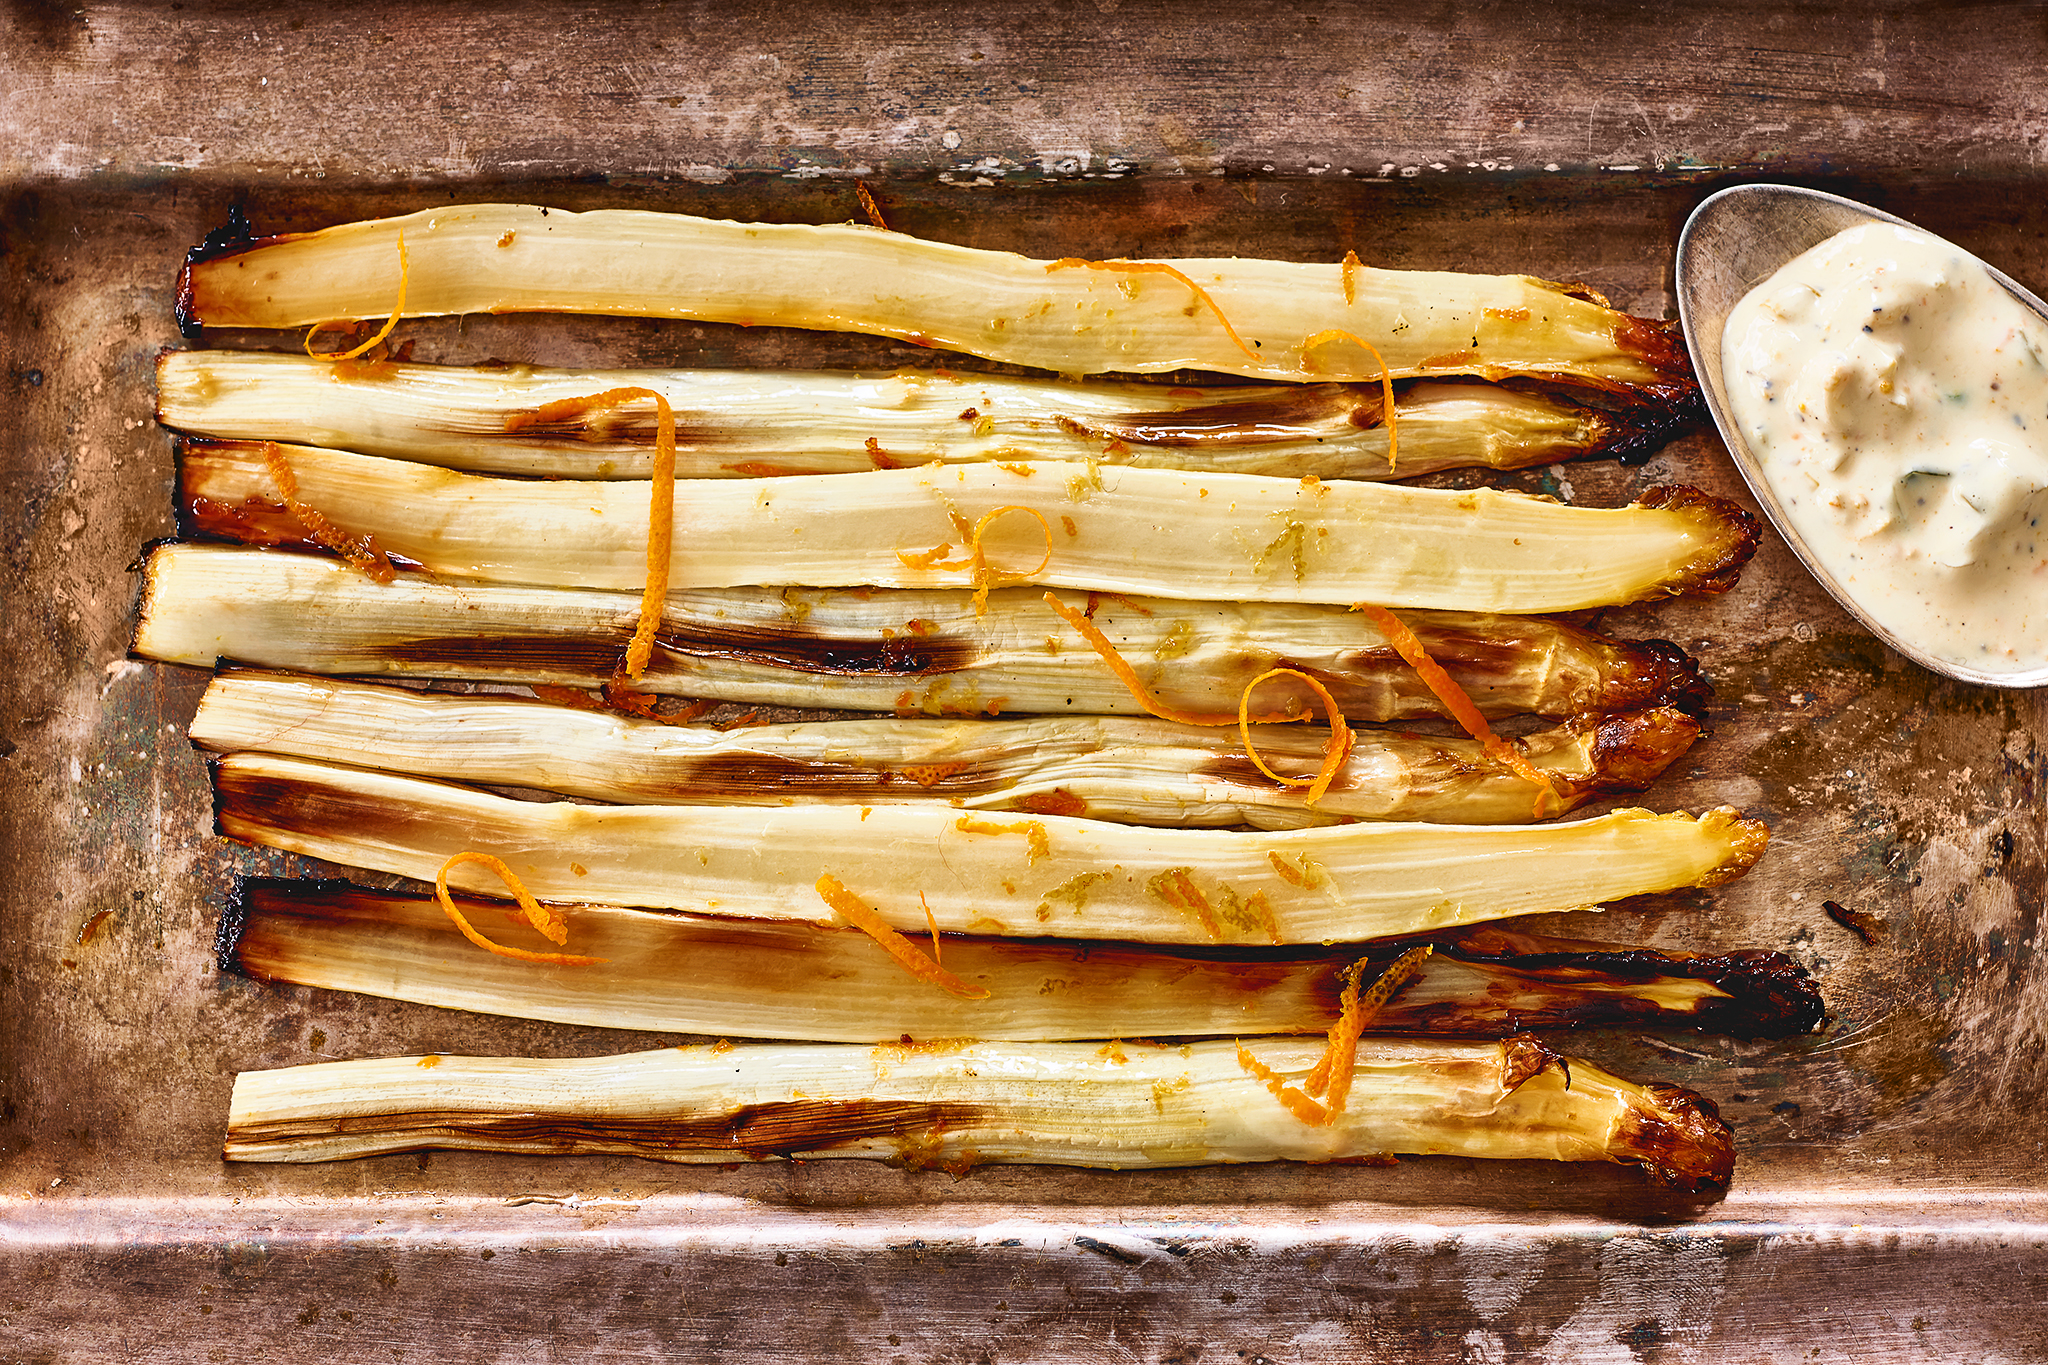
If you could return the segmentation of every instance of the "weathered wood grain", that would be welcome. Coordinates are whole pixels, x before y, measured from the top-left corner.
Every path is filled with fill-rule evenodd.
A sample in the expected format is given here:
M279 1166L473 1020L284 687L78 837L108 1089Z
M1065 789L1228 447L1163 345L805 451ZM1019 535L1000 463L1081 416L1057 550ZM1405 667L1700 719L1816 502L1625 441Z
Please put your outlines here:
M1082 0L982 5L610 3L510 6L477 0L368 9L287 3L97 4L20 0L1 21L0 126L22 132L0 149L7 178L199 174L273 185L307 179L404 185L595 175L718 182L737 172L940 176L1010 182L1130 174L1463 178L1560 171L2029 174L2041 157L2048 74L2037 59L2047 22L2037 7L2011 5L1565 5L1350 5Z

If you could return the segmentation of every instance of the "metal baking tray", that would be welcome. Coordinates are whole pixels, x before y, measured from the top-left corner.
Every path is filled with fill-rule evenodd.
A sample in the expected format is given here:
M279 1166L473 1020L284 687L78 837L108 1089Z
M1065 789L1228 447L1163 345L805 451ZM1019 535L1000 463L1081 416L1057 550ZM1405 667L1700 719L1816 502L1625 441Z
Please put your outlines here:
M1583 278L1631 311L1667 317L1677 226L1706 192L1737 179L1788 174L1918 220L2037 287L2048 278L2039 136L1999 111L2042 106L2048 36L1990 12L1755 5L1694 15L1476 10L1429 19L1391 4L1331 12L1211 3L991 7L972 15L870 6L547 6L85 5L19 0L0 20L0 649L0 1359L222 1360L267 1347L299 1360L755 1359L1297 1361L2048 1359L2044 902L2043 697L1946 684L1888 654L1852 624L1773 542L1728 597L1606 612L1603 629L1684 643L1718 687L1711 736L1649 795L1660 808L1735 803L1774 829L1764 863L1722 890L1653 897L1554 927L1681 948L1777 947L1819 976L1832 1016L1821 1034L1784 1043L1615 1032L1574 1037L1570 1050L1707 1093L1737 1127L1740 1164L1725 1200L1684 1200L1616 1169L1424 1159L1389 1168L1277 1166L1127 1174L1019 1167L950 1175L847 1162L692 1167L439 1153L303 1167L223 1166L217 1151L233 1074L256 1067L411 1051L590 1055L671 1040L498 1020L217 975L212 928L233 875L313 866L213 838L204 769L182 737L205 677L127 659L138 550L171 531L169 442L151 421L154 356L172 344L176 264L238 204L267 232L487 198L820 222L858 216L853 179L868 180L897 228L1052 257L1244 254ZM888 368L953 362L883 340L622 320L469 317L407 324L416 359ZM1527 472L1508 483L1601 505L1674 480L1747 502L1723 452L1701 431L1634 468L1590 462ZM1885 933L1868 946L1821 911L1831 898L1877 918Z

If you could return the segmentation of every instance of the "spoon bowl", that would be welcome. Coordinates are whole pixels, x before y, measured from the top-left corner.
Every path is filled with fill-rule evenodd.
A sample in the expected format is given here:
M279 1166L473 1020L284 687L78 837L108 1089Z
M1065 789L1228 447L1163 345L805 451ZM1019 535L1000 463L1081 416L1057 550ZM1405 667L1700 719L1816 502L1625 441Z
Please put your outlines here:
M1785 185L1753 184L1726 189L1704 200L1690 216L1680 236L1676 261L1676 291L1682 329L1713 420L1736 466L1778 533L1819 583L1869 631L1900 654L1927 669L1961 681L2007 688L2048 686L2048 666L2023 672L1989 672L1937 657L1885 624L1825 566L1793 525L1735 419L1722 362L1723 331L1732 310L1755 287L1793 259L1844 230L1872 221L1927 231L1900 218L1835 195ZM2048 323L2048 305L1996 268L1980 262L1993 280Z

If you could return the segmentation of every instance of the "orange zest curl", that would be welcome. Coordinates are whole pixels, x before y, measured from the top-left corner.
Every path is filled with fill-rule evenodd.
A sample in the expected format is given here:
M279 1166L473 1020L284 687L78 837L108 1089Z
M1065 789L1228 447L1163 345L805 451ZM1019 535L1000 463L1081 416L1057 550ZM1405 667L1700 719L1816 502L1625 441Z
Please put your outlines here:
M365 341L350 349L338 352L316 352L313 348L313 340L320 330L319 324L309 330L304 343L306 353L314 359L328 361L349 361L361 356L389 336L402 316L409 282L409 259L401 229L397 236L399 263L399 281L397 301L388 319L378 331Z
M954 544L949 541L915 554L899 550L895 552L900 562L910 569L968 570L976 590L974 598L977 617L984 614L989 590L1006 582L1028 582L1045 570L1053 555L1053 540L1050 525L1044 515L1033 508L1022 505L1007 505L989 511L970 527L958 513L951 513L956 527L966 543L967 558L960 560L948 559ZM1040 564L1022 574L1010 574L996 569L988 563L982 542L988 527L1001 516L1013 512L1028 513L1040 523L1045 539L1045 549Z
M815 883L815 890L832 910L854 927L874 938L888 953L914 977L938 986L959 999L984 1000L991 994L987 988L971 985L944 969L888 924L870 907L830 874L822 874ZM926 903L927 922L936 937L936 922Z
M1395 652L1414 669L1450 714L1497 764L1538 788L1533 814L1539 817L1544 813L1545 798L1558 799L1558 794L1548 776L1535 768L1520 749L1495 735L1476 705L1450 675L1427 652L1412 630L1389 610L1373 604L1356 604L1353 609L1365 614L1381 632Z
M495 943L476 930L456 907L449 893L449 873L463 863L475 863L484 866L499 876L513 893L528 922L549 941L561 945L567 941L567 925L558 912L539 903L501 859L479 851L465 850L450 857L440 868L435 880L436 896L441 906L465 938L477 946L499 956L536 963L581 966L598 964L604 959L578 955L534 952Z
M1370 353L1379 367L1379 378L1383 390L1384 419L1389 437L1389 474L1396 470L1398 445L1398 421L1395 396L1390 372L1379 350L1361 337L1342 329L1324 329L1304 340L1302 347L1304 366L1306 371L1309 352L1322 345L1338 341L1349 341Z
M1158 261L1133 261L1121 259L1099 261L1070 257L1051 262L1046 265L1047 273L1073 267L1128 273L1156 273L1168 275L1190 289L1199 303L1206 306L1216 317L1226 333L1239 350L1254 362L1263 365L1268 363L1244 341L1211 295L1191 278L1173 266Z
M313 540L380 584L394 582L396 572L388 556L370 535L352 536L342 531L313 506L301 500L295 475L278 444L266 441L263 445L266 464L286 507L305 528Z
M1305 802L1312 805L1324 795L1349 756L1355 738L1333 696L1320 681L1297 669L1280 667L1267 670L1247 684L1240 698L1238 725L1246 753L1256 767L1269 778L1285 786L1306 786ZM1291 778L1280 775L1267 766L1255 751L1250 732L1249 709L1252 692L1263 680L1284 674L1299 678L1313 690L1324 704L1329 719L1330 733L1321 769L1314 778Z
M988 592L1007 578L1011 581L1028 581L1044 571L1052 559L1053 545L1051 528L1044 515L1032 508L1020 505L1006 505L984 514L974 526L969 543L972 581L975 585L976 616L984 614ZM1037 519L1045 535L1045 550L1040 564L1022 575L1004 575L987 564L982 542L985 531L998 517L1011 512L1025 512Z

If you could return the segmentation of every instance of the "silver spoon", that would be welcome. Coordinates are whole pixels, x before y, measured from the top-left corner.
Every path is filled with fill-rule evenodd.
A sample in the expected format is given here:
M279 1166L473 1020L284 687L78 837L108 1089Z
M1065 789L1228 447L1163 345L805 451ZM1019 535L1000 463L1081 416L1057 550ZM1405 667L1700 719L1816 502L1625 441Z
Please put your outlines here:
M1873 220L1923 230L1900 218L1835 195L1784 185L1751 184L1720 191L1696 207L1680 235L1676 261L1676 290L1682 329L1715 424L1737 467L1777 531L1819 583L1869 631L1899 653L1931 671L1966 682L2011 688L2048 686L2048 666L2022 673L1991 673L1935 657L1887 627L1822 564L1791 523L1733 418L1722 365L1722 334L1730 312L1749 291L1794 258L1844 230ZM1995 267L1984 265L1990 276L2028 308L2048 322L2048 305Z

